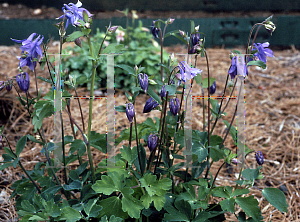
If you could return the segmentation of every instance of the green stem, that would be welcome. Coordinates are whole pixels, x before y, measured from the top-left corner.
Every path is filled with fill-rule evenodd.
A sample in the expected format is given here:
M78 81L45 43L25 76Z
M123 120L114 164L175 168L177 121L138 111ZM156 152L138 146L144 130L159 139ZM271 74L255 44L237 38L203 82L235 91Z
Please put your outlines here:
M41 193L41 191L37 184L36 183L28 173L24 167L23 166L21 162L20 161L19 159L18 162L18 163L21 168L26 175L34 185L39 193ZM6 136L3 134L4 138L5 138L10 150L11 150L11 152L16 156L14 157L18 158L17 156L12 149L8 140Z
M93 101L94 89L95 79L96 67L96 63L93 59L92 64L93 68L92 73L91 87L90 91L89 110L89 119L88 123L87 140L88 138L87 150L89 161L90 168L93 182L95 182L95 178L96 180L94 169L92 155L90 145L90 138L92 122L92 115ZM89 35L87 38L90 51L92 57L94 57L93 51Z
M143 172L141 163L141 159L139 149L139 145L138 138L137 127L136 116L134 113L134 121L135 127L136 139L137 151L139 164L141 173L142 177L143 176Z
M225 164L227 162L223 162L221 166L219 168L213 181L212 186L211 186L208 194L206 198L207 203L208 203L210 195L215 183L217 177L220 171Z

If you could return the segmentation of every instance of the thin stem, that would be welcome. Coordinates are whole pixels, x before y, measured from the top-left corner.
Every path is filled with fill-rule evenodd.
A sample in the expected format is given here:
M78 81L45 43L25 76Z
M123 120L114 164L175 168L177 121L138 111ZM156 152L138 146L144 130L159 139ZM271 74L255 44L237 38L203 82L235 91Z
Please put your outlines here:
M221 166L219 168L217 172L215 177L214 178L212 185L210 188L209 192L206 198L207 202L209 201L209 197L213 188L217 177L220 171L225 164L227 162L223 162Z
M23 166L20 160L18 160L18 163L21 168L26 175L31 181L34 185L39 193L41 193L41 191L37 184L36 183L28 173L24 167ZM8 144L9 148L14 155L16 159L17 158L18 158L14 151L12 149L9 142L8 138L3 134L2 134L6 140L7 144Z
M38 98L38 91L37 78L35 66L34 67L35 80L36 88L36 95Z
M78 105L80 110L81 118L83 127L83 131L85 134L85 126L84 121L83 114L80 101L78 97L78 94L75 86L74 89L78 102Z
M136 116L134 113L134 121L135 127L136 139L137 151L139 164L141 173L142 177L143 176L143 172L141 163L141 159L139 149L138 137L137 128Z
M210 131L210 80L209 63L208 58L206 50L204 50L204 52L206 60L208 76L208 124L207 122L208 126L208 131L209 133ZM210 157L210 134L208 133L208 147L207 145L208 149L207 164L207 170L205 176L205 178L207 178L210 167L209 161Z
M92 64L93 69L92 72L92 77L90 93L89 108L89 117L88 126L87 137L88 139L87 150L89 161L90 168L92 175L93 182L95 182L95 178L96 180L94 169L93 162L90 145L90 138L92 121L92 117L93 99L94 89L95 79L96 67L96 63L93 59ZM93 51L89 35L87 38L90 51L92 57L94 57Z

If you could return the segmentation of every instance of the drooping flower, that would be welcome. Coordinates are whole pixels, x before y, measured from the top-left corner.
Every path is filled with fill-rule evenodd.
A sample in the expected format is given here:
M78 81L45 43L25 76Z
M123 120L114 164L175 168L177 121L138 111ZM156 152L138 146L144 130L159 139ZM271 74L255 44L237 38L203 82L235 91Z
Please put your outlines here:
M154 38L159 38L158 33L159 33L159 29L155 27L155 22L157 21L153 21L151 28L151 31Z
M92 15L89 11L84 8L80 8L82 5L82 3L78 0L79 1L75 4L71 3L68 4L64 4L64 6L62 8L64 15L63 15L56 19L62 19L65 17L66 20L65 25L65 29L67 29L67 28L70 23L74 26L75 26L78 24L78 20L83 20L83 11L87 11L86 12L88 16L89 17L93 16Z
M12 88L12 80L8 80L6 84L6 88L7 92L10 92Z
M135 114L134 105L132 103L128 103L126 107L126 114L129 121L131 123L133 122L133 118Z
M257 151L256 153L255 151L255 157L258 164L261 165L265 162L264 161L263 155L261 151Z
M42 51L40 46L42 43L44 37L40 35L38 35L38 37L34 39L34 38L37 34L36 33L32 33L27 39L22 40L10 39L14 41L15 42L20 43L23 45L19 48L22 50L21 54L18 58L20 61L19 65L21 68L27 65L33 72L35 65L36 67L36 61L32 61L35 59L37 59L38 55L41 56L42 56Z
M163 85L160 93L161 99L163 102L163 98L167 96L166 95L165 85Z
M258 51L259 52L257 52L253 55L257 57L257 58L265 63L267 62L267 57L266 59L267 55L269 57L273 57L273 51L270 49L266 47L269 47L269 43L267 42L264 43L259 43L255 44L255 43L253 44Z
M184 60L183 62L178 63L179 71L180 69L181 78L182 79L180 79L178 84L180 85L181 81L185 82L186 80L190 80L192 79L198 74L202 72L203 71L196 68L193 68L188 65L187 64Z
M159 105L151 96L146 102L145 107L144 105L143 113L147 113L154 109L155 108Z
M149 82L147 74L144 74L140 73L139 76L139 83L141 87L144 91L146 94L149 84Z
M177 98L175 98L175 102L173 98L171 98L169 102L169 104L170 112L175 116L176 116L179 110L179 99Z
M210 93L210 95L213 95L216 91L216 81L214 81L212 85L211 85L209 89Z
M236 75L237 76L240 78L243 78L247 76L245 75L248 75L247 65L245 63L244 56L238 56L240 57L234 56L231 61L231 66L228 72L229 75L230 73L231 79L234 79Z
M192 46L194 46L199 43L200 39L200 33L196 33L191 35L191 40Z
M16 80L18 84L20 89L24 92L26 93L28 91L30 83L30 79L28 73L24 72L20 74L19 73L16 77Z
M157 145L158 137L155 135L151 135L153 134L149 135L147 143L148 147L151 152L155 149Z

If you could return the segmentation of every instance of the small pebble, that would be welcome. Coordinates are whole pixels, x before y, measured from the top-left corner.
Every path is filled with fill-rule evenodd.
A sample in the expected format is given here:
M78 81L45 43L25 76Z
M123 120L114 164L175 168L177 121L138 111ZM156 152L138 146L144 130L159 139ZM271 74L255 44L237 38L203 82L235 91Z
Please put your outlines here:
M9 4L8 3L4 3L3 2L2 7L7 8L9 7Z
M39 7L38 9L35 9L32 14L35 15L39 15L43 12L42 11Z

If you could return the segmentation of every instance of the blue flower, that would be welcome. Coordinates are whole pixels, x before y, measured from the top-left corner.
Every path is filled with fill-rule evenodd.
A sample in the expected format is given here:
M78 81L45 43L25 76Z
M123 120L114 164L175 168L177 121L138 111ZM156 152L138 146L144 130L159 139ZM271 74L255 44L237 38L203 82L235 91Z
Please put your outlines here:
M200 33L196 33L191 35L191 40L192 46L194 46L199 43L200 39Z
M267 42L265 43L261 43L263 44L259 43L255 44L256 43L252 44L256 47L256 49L259 51L257 52L253 55L257 57L257 58L265 63L267 62L267 57L266 59L267 55L269 57L273 57L273 51L270 49L266 47L269 47L269 43Z
M88 17L91 17L92 15L89 11L84 8L80 8L82 5L82 3L78 0L79 1L75 4L72 3L66 4L62 7L62 9L64 13L65 14L56 19L62 19L65 17L67 20L65 24L65 29L67 29L67 28L70 23L74 26L78 25L78 20L83 20L83 11L87 11L86 12L88 15Z
M257 151L256 153L255 151L255 157L258 164L261 165L265 162L264 161L263 155L261 151Z
M19 74L16 76L16 80L18 84L20 89L24 92L26 93L28 91L30 83L30 79L28 73L24 72L24 73Z
M243 78L247 76L245 75L248 75L247 65L245 63L244 56L239 56L239 58L236 56L234 56L231 61L231 66L228 72L229 75L230 73L231 79L234 79L236 75L237 76L242 79Z
M213 95L216 91L216 81L214 81L212 85L211 85L209 89L210 93L210 95Z
M163 102L163 98L167 96L166 95L165 85L163 85L160 93L161 99Z
M147 113L149 112L158 106L159 104L154 100L153 99L151 96L146 102L145 107L144 105L143 113Z
M149 135L147 143L148 147L151 152L155 149L157 145L158 137L155 135L151 135L153 134Z
M42 56L42 51L40 46L42 43L44 37L40 35L38 35L38 37L34 39L34 38L37 34L36 33L32 33L27 39L22 40L10 39L14 41L14 42L21 43L22 43L22 46L19 48L22 50L21 54L18 58L20 61L19 65L21 68L27 65L33 72L35 65L36 67L36 62L32 60L37 59L38 55L41 56Z
M171 98L169 102L170 112L175 116L176 116L179 110L179 104L180 106L179 102L179 99L177 98L175 98L175 103L173 98Z
M141 72L139 75L139 83L141 87L144 91L146 94L149 84L148 78L147 74L144 74L144 76Z
M151 28L151 31L154 38L159 38L158 33L159 33L159 29L155 27L155 22L157 21L153 21Z
M133 118L135 114L134 105L130 103L128 105L127 103L126 110L126 114L129 121L131 123L133 122Z
M180 69L181 78L179 80L178 86L179 84L180 86L181 80L184 82L187 80L191 80L192 79L198 74L202 72L203 71L196 68L192 68L188 65L187 64L184 60L183 62L178 63L179 71Z

